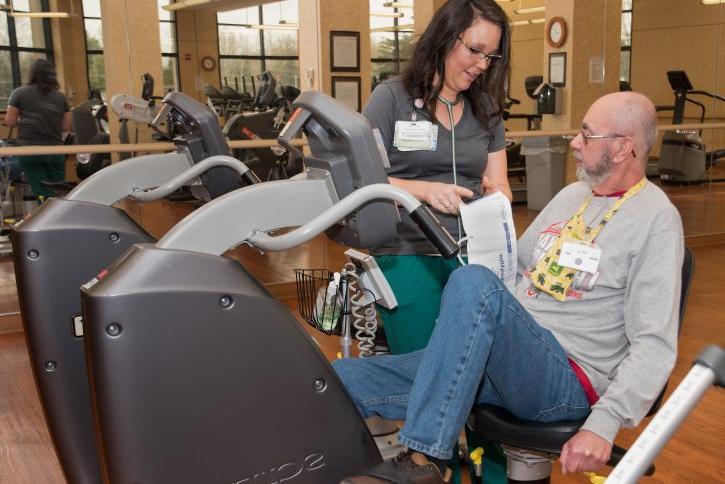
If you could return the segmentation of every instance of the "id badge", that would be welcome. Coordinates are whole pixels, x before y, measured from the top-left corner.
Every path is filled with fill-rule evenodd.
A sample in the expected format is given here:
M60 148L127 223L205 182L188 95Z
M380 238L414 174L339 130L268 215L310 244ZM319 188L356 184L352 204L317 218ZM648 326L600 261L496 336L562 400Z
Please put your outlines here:
M402 121L398 120L395 125L395 129L393 145L400 151L428 150L435 151L437 143L437 125L433 125L430 121Z
M562 246L558 264L562 266L592 274L596 274L601 257L602 250L598 246L569 241L565 241Z

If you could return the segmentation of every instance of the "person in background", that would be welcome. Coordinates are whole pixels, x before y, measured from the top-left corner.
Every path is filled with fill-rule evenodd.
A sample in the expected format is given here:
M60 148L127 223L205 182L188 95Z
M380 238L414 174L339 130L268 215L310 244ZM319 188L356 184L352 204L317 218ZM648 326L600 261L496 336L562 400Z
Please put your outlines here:
M64 144L63 134L71 130L72 119L68 102L65 96L59 89L59 85L53 64L45 59L37 59L32 64L28 84L15 89L10 95L4 121L6 125L18 128L17 141L18 146L51 146ZM65 177L65 155L27 155L18 157L22 171L35 196L41 201L55 194L53 190L43 185L43 181L54 182L63 181Z

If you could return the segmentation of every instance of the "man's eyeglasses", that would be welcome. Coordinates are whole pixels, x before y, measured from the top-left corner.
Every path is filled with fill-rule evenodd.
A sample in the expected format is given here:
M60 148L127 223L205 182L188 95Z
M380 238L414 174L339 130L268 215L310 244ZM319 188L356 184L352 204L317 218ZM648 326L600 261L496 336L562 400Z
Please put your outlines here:
M622 138L627 137L627 135L616 134L608 135L587 134L582 130L580 130L578 135L582 137L584 147L588 145L589 140L609 139ZM572 141L571 140L575 139L577 135L573 136L567 135L562 138ZM634 151L632 151L632 156L636 158L636 155Z
M473 58L475 57L478 61L485 61L487 65L488 65L498 60L502 59L502 56L497 54L488 54L484 52L479 49L473 47L465 41L459 36L458 39L465 47L469 51L469 55Z

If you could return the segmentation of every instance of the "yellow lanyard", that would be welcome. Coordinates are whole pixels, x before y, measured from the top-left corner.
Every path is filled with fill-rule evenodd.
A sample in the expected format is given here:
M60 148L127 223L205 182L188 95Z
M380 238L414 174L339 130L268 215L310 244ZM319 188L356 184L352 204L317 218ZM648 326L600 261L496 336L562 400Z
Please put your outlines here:
M575 214L566 224L550 247L545 255L539 259L531 273L531 279L534 286L538 289L550 295L560 301L565 301L566 294L578 270L562 266L558 262L564 241L574 239L590 243L594 240L603 228L625 202L641 190L645 186L647 179L643 178L626 192L611 208L603 217L597 226L593 228L586 225L583 218L583 214L592 200L592 195L589 196Z

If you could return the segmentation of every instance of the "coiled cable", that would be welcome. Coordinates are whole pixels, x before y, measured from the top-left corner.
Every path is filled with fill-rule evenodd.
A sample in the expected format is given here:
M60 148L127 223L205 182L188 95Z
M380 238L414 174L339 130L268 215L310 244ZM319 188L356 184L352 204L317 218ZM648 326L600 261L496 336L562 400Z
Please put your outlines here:
M351 311L355 333L355 337L358 341L359 357L366 357L374 355L375 341L377 330L377 313L374 302L375 298L373 294L373 302L366 305L362 304L364 297L364 292L367 291L372 294L368 289L360 288L358 284L358 276L355 265L351 263L346 263L343 269L347 272L348 290L352 307Z

